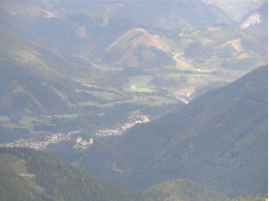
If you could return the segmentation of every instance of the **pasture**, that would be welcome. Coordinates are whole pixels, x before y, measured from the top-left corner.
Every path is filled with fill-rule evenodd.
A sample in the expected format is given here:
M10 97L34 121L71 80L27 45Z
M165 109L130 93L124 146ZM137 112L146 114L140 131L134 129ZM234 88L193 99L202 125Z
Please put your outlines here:
M0 116L0 121L9 121L10 120L8 116Z
M156 104L163 103L172 104L178 102L176 101L171 99L165 98L167 97L155 96L147 96L143 98L131 99L122 101L118 101L106 104L103 104L99 105L90 103L86 103L80 104L85 106L94 105L95 105L99 107L110 107L114 105L114 104L129 103L145 105L149 105L151 106Z
M126 91L129 91L134 93L135 92L151 92L149 93L153 92L157 91L149 88L144 87L140 87L138 88L125 88Z
M116 94L107 92L91 91L83 91L90 94L91 94L96 97L99 98L101 98L109 101L114 99L116 98L120 98L121 96ZM80 92L83 90L76 89L76 92Z
M182 60L176 57L174 57L174 59L177 63L178 67L179 68L183 70L193 70L193 68L189 66L189 64Z
M128 77L130 81L130 85L145 86L151 82L151 80L155 77L151 75L140 75L138 76L134 76Z
M57 116L60 118L73 119L77 118L79 115L80 114L62 114Z

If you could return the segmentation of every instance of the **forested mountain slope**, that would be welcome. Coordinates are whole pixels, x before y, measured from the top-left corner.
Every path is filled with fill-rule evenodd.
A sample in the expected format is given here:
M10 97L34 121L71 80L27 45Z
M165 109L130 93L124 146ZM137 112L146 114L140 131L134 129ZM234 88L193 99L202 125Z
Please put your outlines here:
M87 67L73 64L67 61L55 54L47 50L31 44L25 41L4 27L0 26L0 80L1 84L0 95L0 111L2 115L16 114L21 113L27 114L56 113L68 108L68 106L76 103L80 96L75 90L74 84L81 85L73 80L80 74L84 76L91 76L91 83L96 83L95 80L104 83L108 80L101 72L94 69L90 66Z
M200 26L206 27L210 26L214 23L220 24L221 23L231 24L235 22L230 18L229 18L225 12L216 6L212 5L208 5L198 0L186 1L181 0L179 1L129 1L104 1L100 2L92 1L58 1L52 0L50 1L35 1L39 6L59 16L63 16L77 11L82 9L87 10L99 15L106 17L108 21L113 17L117 17L134 20L140 24L143 25L154 28L170 30L178 29L185 30L189 30L194 29Z
M101 180L94 176L88 174L76 167L69 165L64 165L55 157L49 154L43 152L28 149L8 148L0 148L0 191L1 201L16 200L24 201L35 200L54 201L63 200L68 201L79 200L84 201L88 200L99 201L114 200L131 201L148 200L146 201L158 200L177 199L179 196L183 201L187 201L191 200L196 201L222 201L227 200L227 197L219 193L207 190L190 181L185 180L175 180L168 182L166 184L153 187L147 191L143 192L135 192L117 187ZM161 193L170 191L170 190L175 192L172 194ZM167 186L168 183L175 189L173 189ZM160 192L156 189L162 189Z
M179 110L146 124L139 124L129 130L108 146L103 143L97 142L90 148L86 150L72 150L73 142L49 146L47 151L56 155L64 162L71 163L82 168L87 172L96 175L105 180L126 188L144 190L153 185L174 178L185 178L198 183L204 187L221 192L231 197L236 197L240 195L245 197L249 194L267 193L267 145L268 139L267 135L268 127L267 119L268 109L267 105L268 67L262 66L252 71L238 80L226 86L210 92L192 101L187 105Z
M268 128L267 119L268 110L267 105L267 70L267 66L263 66L251 72L242 78L225 87L219 89L208 93L196 99L183 108L176 112L163 117L156 121L145 125L140 125L135 127L125 134L115 145L117 149L131 164L135 173L134 180L135 182L131 184L132 188L145 188L161 181L176 177L189 179L198 183L208 188L220 191L230 196L245 195L248 193L263 193L267 191L267 144L268 140L267 135Z

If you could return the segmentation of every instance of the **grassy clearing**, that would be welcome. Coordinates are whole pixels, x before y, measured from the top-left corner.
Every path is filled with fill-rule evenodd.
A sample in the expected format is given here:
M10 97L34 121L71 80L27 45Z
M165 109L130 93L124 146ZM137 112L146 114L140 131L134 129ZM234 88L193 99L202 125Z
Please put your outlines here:
M130 81L130 85L145 86L154 78L152 75L138 75L140 76L135 76L129 77Z
M34 119L35 121L35 117L32 117L26 116L21 118L23 119L20 121L19 122L20 124L28 127L32 127L35 125L31 123Z
M61 118L74 119L78 117L80 115L78 114L61 114L63 115L58 115L60 119Z
M93 96L97 97L98 98L102 98L108 100L113 100L113 99L121 96L112 93L104 92L88 91L93 94Z
M108 90L114 91L123 95L124 95L124 93L116 89L110 89ZM83 85L89 87L94 87L94 85L82 84ZM104 89L106 88L101 88L101 87L99 88ZM109 93L108 91L107 93Z
M153 92L157 91L149 88L141 87L139 88L125 88L126 91L129 91L134 93L137 92Z
M111 103L99 105L91 103L84 103L80 105L89 106L95 105L99 107L110 107L114 105L114 104L129 103L137 104L148 105L153 105L161 103L165 103L169 104L176 103L177 101L169 99L164 97L156 96L148 96L144 99L131 99L123 101L119 101Z
M0 116L0 121L9 121L10 120L8 116Z
M33 133L33 126L26 125L21 123L23 121L19 121L19 123L5 122L1 123L2 126L10 129L17 128L22 128L29 129L31 133L32 131Z
M107 100L112 100L116 98L118 98L121 96L113 93L106 92L90 91L83 91L90 94L91 94L96 97L99 98L101 98ZM76 92L80 92L83 90L76 89Z
M98 113L97 115L100 117L106 114L104 113Z
M38 122L36 123L45 124L49 124L50 123L48 119L38 119L34 121Z
M178 68L185 70L193 70L193 68L189 66L189 64L184 61L183 61L180 59L176 57L176 58L173 59L177 62Z

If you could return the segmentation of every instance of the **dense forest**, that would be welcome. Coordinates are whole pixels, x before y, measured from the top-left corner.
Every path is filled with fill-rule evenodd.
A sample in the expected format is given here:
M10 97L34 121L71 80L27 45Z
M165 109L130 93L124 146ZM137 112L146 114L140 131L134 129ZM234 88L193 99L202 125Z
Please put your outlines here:
M26 148L0 148L0 191L1 201L16 200L24 201L35 200L43 201L78 200L93 200L104 201L109 200L152 201L176 200L191 201L225 201L229 200L225 195L212 191L207 190L196 184L185 179L176 179L159 184L150 188L146 191L142 192L136 192L120 188L101 180L94 176L87 174L77 167L61 163L59 159L47 153ZM248 196L247 201L263 200L263 198ZM246 201L240 197L230 201Z

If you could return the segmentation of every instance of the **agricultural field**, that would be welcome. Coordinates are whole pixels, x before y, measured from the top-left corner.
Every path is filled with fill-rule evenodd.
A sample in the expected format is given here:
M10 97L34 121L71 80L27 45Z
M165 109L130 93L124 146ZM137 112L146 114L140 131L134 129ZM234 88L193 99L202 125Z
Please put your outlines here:
M149 84L154 77L155 76L149 75L138 75L140 76L136 76L128 77L130 81L130 85L135 85L143 87L141 86L147 86L147 84Z
M119 98L122 96L112 93L106 92L90 91L83 91L90 94L91 94L96 97L99 98L100 98L110 101L117 98ZM76 89L77 92L81 92L83 90Z
M192 66L191 68L189 64L182 60L176 57L172 58L177 62L177 68L179 68L183 70L193 70Z
M133 92L133 93L138 92L151 92L149 93L153 92L157 91L149 88L144 87L140 87L138 88L125 88L126 91Z
M102 104L84 103L80 105L87 106L91 106L95 105L99 107L111 107L115 104L130 103L144 105L152 106L153 105L162 103L169 104L177 103L177 101L171 99L165 98L167 97L155 96L145 96L147 97L140 98L136 98L122 101L118 101L106 104Z
M28 127L32 127L35 125L31 123L33 121L37 118L33 117L30 117L26 116L28 117L22 117L22 120L19 121L20 124Z
M0 121L5 121L3 122L8 121L10 120L8 116L0 116Z
M59 118L74 119L76 118L80 115L78 114L61 114L63 115L58 115Z

